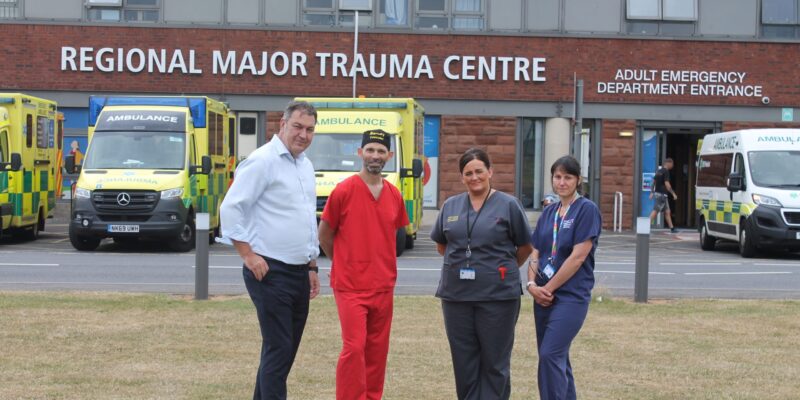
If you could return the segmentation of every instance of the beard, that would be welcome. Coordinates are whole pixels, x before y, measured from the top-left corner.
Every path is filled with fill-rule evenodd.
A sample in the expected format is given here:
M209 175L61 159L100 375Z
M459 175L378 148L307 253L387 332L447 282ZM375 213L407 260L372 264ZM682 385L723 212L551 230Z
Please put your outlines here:
M385 162L381 161L376 161L374 162L367 162L365 168L368 173L373 174L380 174L385 166Z

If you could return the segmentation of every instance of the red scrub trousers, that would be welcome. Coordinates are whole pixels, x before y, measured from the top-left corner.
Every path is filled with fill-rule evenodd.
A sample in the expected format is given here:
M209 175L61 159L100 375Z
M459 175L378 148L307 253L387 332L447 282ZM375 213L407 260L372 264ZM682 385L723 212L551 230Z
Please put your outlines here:
M352 292L335 290L334 294L340 321L343 345L336 369L336 399L341 400L378 400L382 397L393 309L393 290L382 291Z

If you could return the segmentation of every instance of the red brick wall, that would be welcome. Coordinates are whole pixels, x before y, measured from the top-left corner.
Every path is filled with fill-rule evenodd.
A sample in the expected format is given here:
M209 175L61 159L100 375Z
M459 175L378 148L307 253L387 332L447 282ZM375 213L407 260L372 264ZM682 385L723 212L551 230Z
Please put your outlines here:
M585 101L613 103L761 105L759 97L673 96L597 94L597 82L613 81L618 68L711 71L736 71L748 73L744 83L763 85L763 95L771 98L773 107L800 105L800 71L795 62L797 43L758 43L754 42L569 38L554 38L488 35L445 35L362 33L359 38L359 49L364 54L413 54L415 66L423 54L429 56L434 78L358 78L358 93L368 96L382 96L451 99L550 101L572 102L574 73L585 82ZM0 52L6 61L0 64L3 90L89 91L225 94L351 96L352 79L348 77L320 77L317 52L352 53L352 32L308 32L185 28L118 27L4 24ZM196 50L197 67L203 69L202 75L117 72L109 73L99 72L61 71L61 46L69 47L164 49L182 49L186 58L190 49ZM495 80L448 80L442 70L444 59L451 55L546 57L546 82L522 82ZM261 51L304 52L307 56L308 77L279 76L213 75L211 54L213 50L252 51L259 64Z
M636 124L634 120L603 120L602 128L601 197L599 205L602 215L604 229L611 229L613 225L613 208L615 192L623 192L623 216L622 221L623 229L632 229L633 225L632 210L634 191L634 162L635 137L619 137L620 131L636 132Z
M722 126L722 131L729 131L749 129L774 128L800 128L800 123L790 123L768 122L724 122Z
M465 191L459 171L459 160L464 151L472 147L481 148L489 154L492 163L493 175L492 181L493 187L507 193L513 194L515 187L515 163L516 157L515 140L517 129L517 119L510 117L465 117L441 116L441 136L439 166L439 206L443 203L448 197Z

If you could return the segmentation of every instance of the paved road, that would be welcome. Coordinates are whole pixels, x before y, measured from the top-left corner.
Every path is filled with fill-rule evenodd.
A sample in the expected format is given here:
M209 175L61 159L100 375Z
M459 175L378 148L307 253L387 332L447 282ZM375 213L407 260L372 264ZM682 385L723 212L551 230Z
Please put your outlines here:
M39 241L27 242L5 238L0 243L0 290L84 290L182 293L192 294L194 289L194 253L173 253L161 243L141 243L125 246L107 240L94 252L78 252L72 248L67 237L66 222L50 219ZM743 259L738 254L734 243L719 245L720 251L706 252L700 250L694 230L675 234L656 232L651 237L649 295L654 297L791 298L800 300L800 253L769 255L765 258ZM598 289L614 296L633 296L635 260L635 235L604 232L597 253L596 275ZM428 237L428 231L422 231L414 249L406 252L399 260L398 294L433 294L438 283L441 259ZM210 267L210 294L246 294L241 277L241 262L232 247L217 244L211 246ZM329 293L325 271L329 269L329 260L322 258L319 263L322 270L323 293Z

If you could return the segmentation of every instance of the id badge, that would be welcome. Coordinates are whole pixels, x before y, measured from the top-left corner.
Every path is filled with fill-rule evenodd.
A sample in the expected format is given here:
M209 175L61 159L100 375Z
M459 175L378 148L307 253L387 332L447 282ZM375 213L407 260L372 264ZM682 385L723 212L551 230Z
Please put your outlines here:
M548 263L545 267L542 272L546 276L548 280L552 278L555 273L555 270L552 264Z
M475 270L471 268L461 268L460 271L460 279L463 280L475 280Z

